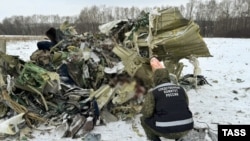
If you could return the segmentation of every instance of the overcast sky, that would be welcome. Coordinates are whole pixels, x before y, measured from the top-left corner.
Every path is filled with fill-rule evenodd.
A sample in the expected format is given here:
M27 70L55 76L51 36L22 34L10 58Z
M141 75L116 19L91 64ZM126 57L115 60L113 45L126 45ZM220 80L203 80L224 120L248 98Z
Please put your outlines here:
M143 7L149 7L165 5L174 6L180 6L181 4L186 5L186 3L190 0L1 0L0 9L0 21L2 21L5 17L9 17L15 15L19 15L28 16L36 14L49 15L53 15L57 14L61 16L69 16L78 15L83 8L83 7L95 5L117 6L128 7L134 6L142 8Z

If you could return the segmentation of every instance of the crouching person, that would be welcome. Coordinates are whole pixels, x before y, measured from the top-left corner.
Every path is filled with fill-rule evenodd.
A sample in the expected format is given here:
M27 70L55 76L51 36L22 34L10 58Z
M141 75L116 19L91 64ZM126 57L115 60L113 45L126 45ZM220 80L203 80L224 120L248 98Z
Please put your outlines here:
M154 73L154 81L155 87L146 95L145 100L143 104L142 112L143 116L141 118L141 123L147 136L149 140L160 141L160 136L165 138L178 140L187 134L193 129L193 120L192 113L189 109L188 104L188 98L186 93L184 89L177 85L170 83L169 72L165 69L157 69Z
M37 44L38 49L41 50L47 50L49 51L51 47L52 47L58 43L59 42L55 39L57 38L56 35L56 29L53 27L50 28L50 29L45 32L47 33L45 33L47 37L48 37L50 41L39 41Z

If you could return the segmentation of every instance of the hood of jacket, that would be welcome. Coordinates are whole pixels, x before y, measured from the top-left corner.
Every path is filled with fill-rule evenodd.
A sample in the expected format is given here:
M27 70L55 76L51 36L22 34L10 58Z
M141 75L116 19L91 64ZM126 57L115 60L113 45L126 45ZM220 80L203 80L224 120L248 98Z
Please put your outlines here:
M167 69L165 68L161 69L156 69L153 76L154 86L156 86L163 83L167 83L170 82L169 73Z

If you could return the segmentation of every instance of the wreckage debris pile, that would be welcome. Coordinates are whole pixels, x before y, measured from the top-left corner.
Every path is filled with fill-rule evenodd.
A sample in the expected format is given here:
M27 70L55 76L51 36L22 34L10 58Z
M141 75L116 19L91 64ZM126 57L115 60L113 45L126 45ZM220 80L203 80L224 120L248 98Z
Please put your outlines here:
M140 113L141 106L143 102L143 95L153 86L152 79L153 72L149 62L150 58L154 56L161 61L171 74L173 82L193 87L199 84L209 84L200 74L200 70L197 58L211 56L204 42L199 34L199 27L193 22L183 18L177 8L170 8L160 11L155 10L149 13L143 13L135 20L118 20L99 26L101 33L95 34L90 33L78 34L72 25L66 22L56 29L56 38L60 41L49 50L36 50L30 57L30 61L26 62L19 59L18 56L12 56L1 53L1 58L3 61L0 83L1 85L0 118L11 118L4 122L0 123L1 129L0 133L11 135L17 134L17 125L25 119L26 126L35 127L41 123L45 123L49 126L57 126L68 125L63 137L79 137L83 136L93 129L97 122L106 123L123 119L133 118L136 114ZM181 72L184 65L178 61L187 57L194 66L194 73L185 80L181 79ZM204 83L197 83L197 75L199 81ZM15 124L15 130L11 126ZM183 80L184 84L179 82ZM193 81L189 81L191 77ZM14 120L8 121L13 118Z

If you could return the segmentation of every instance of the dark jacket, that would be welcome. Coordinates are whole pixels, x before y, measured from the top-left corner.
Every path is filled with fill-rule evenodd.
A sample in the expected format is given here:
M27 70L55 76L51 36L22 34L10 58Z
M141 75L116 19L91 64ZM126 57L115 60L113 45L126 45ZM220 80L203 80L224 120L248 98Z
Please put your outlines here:
M155 88L148 93L145 99L143 106L142 113L145 118L145 123L150 127L156 131L162 133L178 133L187 131L192 129L193 127L193 121L192 114L188 107L188 98L184 89L181 87L177 85L173 84L170 83L168 72L166 69L160 69L155 71L154 78L154 82L156 86Z
M54 28L52 27L48 30L47 30L45 34L46 34L46 35L54 45L58 43L57 39L55 38L57 38L56 35L57 37L56 33L58 31Z
M60 41L63 39L63 34L61 30L60 29L56 29L52 27L51 28L47 30L45 34L49 39L51 41L39 41L37 44L38 49L41 50L50 50L50 48L54 46Z

